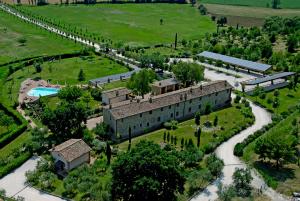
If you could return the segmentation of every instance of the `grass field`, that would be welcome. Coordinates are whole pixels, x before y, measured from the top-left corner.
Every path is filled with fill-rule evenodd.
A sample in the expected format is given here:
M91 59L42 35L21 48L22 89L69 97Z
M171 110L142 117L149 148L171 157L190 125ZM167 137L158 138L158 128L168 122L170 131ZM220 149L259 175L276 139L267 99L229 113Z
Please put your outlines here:
M89 32L107 38L111 39L115 42L124 43L134 45L150 45L174 42L175 33L178 33L179 39L195 39L201 37L207 32L211 32L216 30L216 25L206 16L201 16L198 10L190 5L168 4L102 4L98 5L88 6L82 5L58 6L53 5L37 7L26 7L26 9L36 14L61 21L63 23L78 27L84 30L87 28ZM160 19L163 19L163 25L160 25Z
M246 6L255 7L267 7L268 4L270 8L271 6L271 0L200 0L201 3L209 3L214 4L231 5ZM300 1L294 0L282 0L280 6L282 8L292 8L292 9L296 8L300 8Z
M78 57L54 61L55 62L46 62L41 65L43 69L41 73L36 73L34 66L25 67L21 70L19 70L12 74L7 80L5 86L2 87L2 93L6 95L0 96L0 100L5 102L6 104L11 105L17 100L20 87L20 85L25 79L29 78L33 78L40 77L45 80L50 80L54 84L58 83L64 85L65 83L70 84L85 84L91 79L124 72L128 72L128 68L117 63L107 58L100 57L96 56L90 56L86 57ZM80 82L77 80L80 69L83 69L85 75L86 81ZM11 94L9 92L10 87L12 87Z
M274 112L275 113L282 114L280 113L288 111L288 109L300 103L300 88L298 83L298 88L295 90L289 90L288 88L284 88L279 90L279 97L278 95L279 102L279 106L278 108L274 108L272 107L272 103L268 103L268 99L274 100L274 91L273 91L266 93L266 98L264 99L262 99L258 97L248 96L251 100L257 102L269 110Z
M235 107L230 107L212 113L206 117L205 115L201 116L201 125L208 120L212 122L216 116L218 116L219 122L216 130L203 130L201 135L200 148L210 143L214 144L218 142L222 139L231 137L235 131L244 126L248 125L248 126L252 123L253 119L249 118L245 118L240 109L238 109ZM180 148L180 142L183 137L186 140L192 139L195 145L197 140L194 134L195 130L196 130L197 126L194 119L193 119L178 123L178 128L175 130L171 130L169 131L165 129L161 129L139 137L132 139L132 145L136 144L140 141L144 139L151 140L159 144L164 142L163 139L164 132L170 132L170 135L176 136L178 140L177 143L177 148ZM126 150L128 146L128 140L119 145L119 149ZM233 118L228 119L228 113ZM214 137L214 133L216 134Z
M300 16L300 9L275 9L259 7L239 6L226 5L214 4L208 4L204 3L207 8L209 13L210 13L217 16L226 16L228 21L228 24L234 26L238 24L245 26L260 26L263 24L265 17L276 16L291 17L296 16ZM299 0L299 4L300 6L300 2Z
M255 141L254 141L245 148L244 153L243 159L252 165L262 174L264 178L268 183L268 184L281 193L285 194L290 196L292 192L300 190L300 168L296 164L292 164L286 165L282 168L278 170L273 166L260 162L257 155L254 153ZM293 128L291 123L293 119L300 117L300 111L295 112L286 119L282 121L268 131L263 136L269 135L270 136L281 136L284 138Z
M38 29L34 26L26 23L13 16L6 13L0 9L0 64L17 59L26 58L34 56L51 55L63 53L72 52L82 49L82 46L78 44L77 45L70 41L61 38L44 30ZM25 39L26 41L23 46L19 41L21 39Z

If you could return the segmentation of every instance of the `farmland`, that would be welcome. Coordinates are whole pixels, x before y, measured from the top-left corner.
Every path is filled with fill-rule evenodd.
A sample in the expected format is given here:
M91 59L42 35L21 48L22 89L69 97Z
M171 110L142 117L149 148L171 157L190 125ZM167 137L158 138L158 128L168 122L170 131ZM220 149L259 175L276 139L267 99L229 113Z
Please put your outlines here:
M201 0L201 3L208 3L215 4L230 5L244 6L255 7L271 7L271 0ZM280 7L283 8L289 8L293 9L300 8L300 1L290 0L283 0L285 1L281 1Z
M14 17L0 10L0 64L8 62L13 60L27 58L37 56L41 56L59 54L67 53L75 51L82 49L81 45L77 44L77 45L70 41L68 41L46 31L37 28L33 25L25 23Z
M216 25L212 22L208 16L201 16L199 12L196 8L189 5L167 4L99 4L101 5L86 6L82 5L58 6L52 5L40 7L23 7L24 9L41 16L58 20L63 24L66 24L87 30L90 33L110 39L116 44L125 44L135 46L156 45L154 44L170 43L174 41L175 34L178 33L179 39L196 39L202 36L207 32L212 32L216 30ZM162 23L159 22L162 18Z

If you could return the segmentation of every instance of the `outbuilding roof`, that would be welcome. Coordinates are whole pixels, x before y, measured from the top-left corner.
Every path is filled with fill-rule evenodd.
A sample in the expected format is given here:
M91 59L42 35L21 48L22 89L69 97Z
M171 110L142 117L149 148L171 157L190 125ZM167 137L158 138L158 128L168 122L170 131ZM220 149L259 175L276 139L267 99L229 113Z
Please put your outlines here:
M271 65L265 64L260 63L246 60L233 57L220 54L206 51L205 51L199 54L198 55L206 58L215 60L219 60L225 63L238 66L243 68L255 71L262 72L266 71L272 67Z
M50 150L52 152L56 152L68 162L70 162L91 151L91 148L81 139L71 139L67 141L66 141L63 143L59 145L58 145Z
M156 96L153 97L148 100L134 101L125 101L121 103L115 104L109 106L105 106L105 108L110 110L111 113L115 120L124 118L130 116L149 111L164 107L185 101L208 95L211 94L233 88L227 81L214 81L199 86L195 86L187 88L185 88L175 91Z
M126 95L131 93L131 90L128 89L124 87L119 87L121 88L116 88L111 90L103 91L102 94L103 95L107 96L107 98L114 98L114 97Z
M257 78L252 80L246 81L243 83L246 85L254 85L258 84L263 83L274 80L283 78L296 74L293 72L283 72L281 73L277 73L272 75L264 76L266 77Z
M166 79L154 82L152 85L158 87L163 87L175 85L179 83L175 78L168 78L170 79Z

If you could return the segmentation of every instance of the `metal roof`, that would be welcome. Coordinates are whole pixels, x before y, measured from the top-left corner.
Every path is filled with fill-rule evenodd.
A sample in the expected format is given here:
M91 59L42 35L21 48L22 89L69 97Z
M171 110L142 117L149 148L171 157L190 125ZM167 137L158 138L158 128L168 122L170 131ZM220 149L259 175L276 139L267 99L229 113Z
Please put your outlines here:
M254 85L258 84L263 83L277 79L278 79L290 76L296 74L293 72L281 72L283 73L278 73L271 75L263 77L248 81L245 81L244 84L249 85Z
M239 66L250 70L256 71L263 72L271 68L271 65L245 60L237 58L224 55L206 51L202 52L203 53L198 54L198 56L202 56L206 58L217 60L219 60L225 63L226 63Z

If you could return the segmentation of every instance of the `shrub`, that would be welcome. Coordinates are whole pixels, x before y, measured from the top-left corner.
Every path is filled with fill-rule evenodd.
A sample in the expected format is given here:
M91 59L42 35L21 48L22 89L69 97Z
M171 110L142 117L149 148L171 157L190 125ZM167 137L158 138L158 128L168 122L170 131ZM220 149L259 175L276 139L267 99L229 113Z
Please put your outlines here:
M173 121L166 122L165 121L164 126L167 130L172 130L170 129L175 130L178 128L178 122L175 120L171 120Z
M236 96L235 100L234 98L234 103L239 103L241 99L241 96L237 95Z

